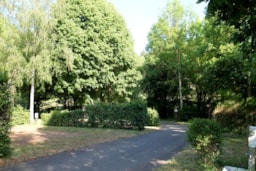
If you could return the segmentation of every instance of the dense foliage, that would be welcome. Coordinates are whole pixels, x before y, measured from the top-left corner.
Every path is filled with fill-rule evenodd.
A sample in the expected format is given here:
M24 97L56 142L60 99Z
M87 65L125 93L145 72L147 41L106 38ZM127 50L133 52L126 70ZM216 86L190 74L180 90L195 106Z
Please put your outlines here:
M24 125L29 124L29 119L30 113L29 115L29 110L25 109L20 105L15 106L17 107L12 108L11 113L12 111L11 124L13 126L20 125Z
M159 115L157 111L157 110L150 108L147 109L148 120L146 124L146 125L151 126L159 126L160 124L160 120Z
M144 65L140 64L142 75L138 68L141 60L134 52L132 39L124 20L111 4L104 0L59 0L55 1L45 0L20 0L16 1L0 0L0 60L1 72L6 73L10 103L15 107L19 105L26 109L30 109L30 121L34 121L34 113L60 108L70 110L63 112L54 112L53 123L64 124L60 118L66 116L65 125L77 125L84 126L84 115L83 111L69 111L78 108L83 108L89 104L99 104L98 108L89 107L85 110L95 110L90 115L89 121L91 125L123 127L144 122L144 117L145 112L130 114L135 121L126 117L125 111L121 111L118 116L114 114L105 116L104 112L124 110L125 106L120 103L120 108L102 104L96 102L114 103L134 101L142 97L146 99L148 106L158 111L149 110L148 124L158 124L158 115L163 118L172 117L183 120L187 120L196 117L212 117L212 112L219 106L224 105L230 100L241 103L238 110L230 111L227 116L225 111L221 111L214 117L225 125L229 120L232 129L254 123L256 102L255 97L256 90L255 19L255 2L242 3L236 0L216 1L210 0L206 19L200 20L188 9L184 8L178 0L170 1L148 34L148 44L144 54L145 61ZM25 123L22 109L18 107L14 111L13 124ZM176 116L173 112L178 109ZM145 94L141 94L141 87ZM133 110L128 107L127 112ZM123 119L115 121L118 117ZM109 118L115 120L110 122Z
M240 65L236 65L237 70L240 77L239 82L240 80L243 86L239 85L239 88L242 88L243 97L245 98L255 96L256 89L255 70L256 62L255 64L256 55L255 51L256 45L256 36L255 32L256 22L255 14L256 10L256 2L251 0L244 1L234 0L228 0L224 1L218 0L210 0L208 3L207 13L207 17L216 16L217 20L216 24L222 23L226 23L227 25L232 26L236 28L236 32L232 34L232 39L235 43L239 43L241 45L239 50L243 54L239 56L241 60L237 61ZM198 2L207 1L205 0L198 0Z
M194 147L197 152L199 156L200 160L199 164L205 169L203 170L214 170L214 168L220 154L221 149L222 135L222 130L220 124L212 120L206 119L192 119L190 123L187 133L188 140L193 147Z
M136 127L140 130L143 130L145 125L147 124L147 108L144 102L132 102L130 103L110 104L100 103L95 105L91 105L86 108L89 118L88 122L90 126L103 127L126 128L131 128Z
M59 0L56 9L55 16L57 24L54 30L53 38L56 43L56 48L54 60L56 73L54 80L56 95L66 101L72 99L75 105L82 105L97 99L101 101L128 101L133 95L133 90L138 84L140 78L140 74L136 69L136 64L135 62L136 56L133 49L133 43L129 32L122 17L116 11L112 5L104 0L98 0L94 1L88 0Z
M11 128L10 121L11 116L10 111L10 98L9 87L7 83L7 79L6 74L5 74L2 72L0 72L0 159L11 155L11 146L10 148L11 140L9 136L10 134L10 126Z
M248 42L241 41L237 41L236 35L243 35L237 25L232 25L231 21L219 22L224 21L214 15L209 16L204 20L200 20L186 9L182 7L178 0L174 0L168 4L156 23L153 26L148 36L149 41L145 55L145 64L143 68L143 76L142 86L144 91L147 95L147 99L149 106L156 108L162 118L169 117L175 117L182 120L187 120L194 117L206 117L211 118L216 105L225 102L225 100L232 99L239 101L244 105L241 109L247 112L247 98L254 97L255 85L256 85L254 71L256 67L254 49ZM253 38L250 36L246 40L252 43ZM241 20L251 20L249 14L247 19L243 18ZM173 114L176 109L179 111L178 115ZM227 3L222 1L222 4ZM214 5L221 5L217 3Z
M119 104L111 103L100 103L94 104L87 106L85 111L81 110L65 111L53 111L49 114L45 113L41 116L45 124L53 126L67 126L82 127L87 126L91 127L124 128L138 128L139 130L143 130L145 125L147 125L149 118L147 114L147 108L144 102L133 102L131 103L117 103ZM157 123L156 121L153 123Z
M82 127L86 126L86 122L84 121L88 118L85 116L85 112L79 109L70 111L65 110L59 111L58 110L54 110L49 113L44 113L41 115L42 121L43 121L45 125L53 126L57 126L76 127Z

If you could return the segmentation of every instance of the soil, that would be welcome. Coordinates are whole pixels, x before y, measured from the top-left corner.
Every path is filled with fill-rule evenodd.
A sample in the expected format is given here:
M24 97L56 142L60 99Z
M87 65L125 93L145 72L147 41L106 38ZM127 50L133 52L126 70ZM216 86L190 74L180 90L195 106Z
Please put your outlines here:
M73 137L74 135L74 133L61 132L49 131L44 130L39 127L31 126L27 125L29 126L17 126L11 129L11 136L12 144L15 145L25 145L38 143L42 143L53 138L57 139L64 138Z

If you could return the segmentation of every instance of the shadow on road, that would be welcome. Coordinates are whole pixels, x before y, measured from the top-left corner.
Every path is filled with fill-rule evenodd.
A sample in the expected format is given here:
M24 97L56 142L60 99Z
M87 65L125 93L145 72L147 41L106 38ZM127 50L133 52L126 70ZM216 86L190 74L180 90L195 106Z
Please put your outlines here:
M74 151L66 152L47 157L26 162L13 167L0 169L2 171L103 171L111 171L115 170L122 171L148 171L160 165L167 163L167 160L180 151L187 145L185 136L186 126L184 125L173 125L163 124L160 130L153 132L130 138L107 143L100 144L86 148Z

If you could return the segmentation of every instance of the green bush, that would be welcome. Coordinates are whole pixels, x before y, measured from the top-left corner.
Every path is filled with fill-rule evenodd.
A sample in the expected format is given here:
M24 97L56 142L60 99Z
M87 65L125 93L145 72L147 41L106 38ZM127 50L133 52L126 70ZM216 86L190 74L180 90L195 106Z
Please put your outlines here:
M44 125L46 125L51 126L50 122L51 116L52 118L52 113L42 113L41 116L41 120Z
M43 122L45 125L54 126L65 126L80 127L85 126L85 112L79 109L71 111L64 110L60 111L56 110L51 111L51 113L43 113L41 116L41 118Z
M213 120L207 119L196 119L198 118L191 120L187 134L188 140L190 143L195 149L196 150L200 160L200 164L204 169L209 170L214 170L215 166L216 163L219 157L220 153L222 138L222 132L220 124Z
M11 154L11 150L10 143L11 145L10 134L10 119L11 115L10 110L10 94L8 90L9 90L7 83L7 78L5 75L5 74L0 73L0 158L2 158L9 157Z
M15 107L12 110L11 124L14 126L16 125L20 125L29 124L29 115L30 115L28 110L26 110L21 106L19 105Z
M148 120L147 125L150 126L159 126L160 124L159 114L158 114L157 110L150 108L148 108L147 111Z
M55 110L50 113L45 113L41 114L41 119L45 125L56 126L66 126L81 127L85 126L96 127L121 128L132 128L136 127L140 130L144 129L145 124L146 125L148 117L147 116L147 108L144 102L132 102L130 103L121 103L117 104L107 103L99 103L86 106L86 112L79 110L68 111L64 110L61 111Z
M88 115L88 125L92 127L100 127L121 128L132 128L136 127L140 130L144 129L144 127L147 121L147 108L145 103L141 102L133 102L129 103L121 103L117 104L107 103L101 103L90 105L86 107L86 112Z

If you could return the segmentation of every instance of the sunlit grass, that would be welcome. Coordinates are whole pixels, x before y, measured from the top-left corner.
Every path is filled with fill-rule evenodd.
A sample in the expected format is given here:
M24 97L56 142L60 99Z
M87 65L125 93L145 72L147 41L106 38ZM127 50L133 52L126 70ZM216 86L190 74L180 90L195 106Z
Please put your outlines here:
M218 167L217 166L216 171L221 171L224 166L232 166L242 168L247 168L248 160L248 156L247 154L248 150L247 139L247 135L246 135L225 134L223 142L222 154L221 154ZM194 171L203 170L199 166L197 157L196 152L190 145L186 149L176 155L171 159L169 160L168 164L164 165L154 171Z

